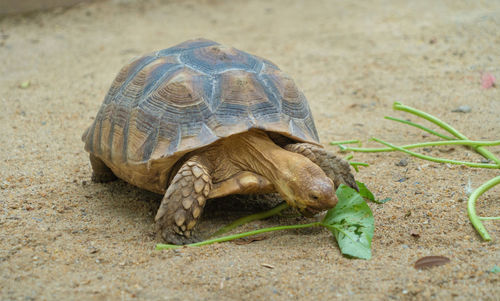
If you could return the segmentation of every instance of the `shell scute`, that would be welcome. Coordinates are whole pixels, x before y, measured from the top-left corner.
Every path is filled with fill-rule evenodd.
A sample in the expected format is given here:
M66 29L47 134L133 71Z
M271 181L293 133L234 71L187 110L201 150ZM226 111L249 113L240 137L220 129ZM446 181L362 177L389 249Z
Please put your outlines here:
M116 101L116 97L120 95L122 91L127 90L128 85L130 81L134 79L137 73L141 71L145 66L154 61L156 57L151 55L147 55L137 59L126 65L121 69L113 82L110 88L104 101L104 105L105 104Z
M208 47L198 48L186 51L181 54L180 59L183 63L192 68L208 74L216 74L231 69L238 69L255 72L262 63L253 56L232 47L228 47L219 45L213 45Z
M167 55L178 54L186 50L190 50L198 48L206 47L215 45L219 45L219 44L213 41L205 39L195 39L193 40L189 40L172 47L158 51L156 56L163 56Z
M149 157L152 151L154 144L156 144L156 138L158 131L158 120L155 115L148 114L139 108L132 110L129 118L129 122L127 134L127 139L128 143L126 155L127 161L140 162Z
M310 111L305 97L302 92L300 92L292 79L281 71L273 69L267 69L264 73L260 75L263 80L271 89L275 94L276 99L280 101L283 113L294 118L303 119L310 115Z

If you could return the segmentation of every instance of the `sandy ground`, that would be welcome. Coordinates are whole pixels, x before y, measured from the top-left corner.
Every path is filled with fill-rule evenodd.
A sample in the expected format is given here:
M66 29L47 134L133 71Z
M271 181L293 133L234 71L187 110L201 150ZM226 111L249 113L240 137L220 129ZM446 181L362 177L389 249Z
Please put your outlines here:
M474 139L500 140L500 88L482 89L480 79L483 71L500 78L500 2L491 1L374 1L365 3L340 1L282 1L157 1L138 4L132 1L99 2L23 16L11 16L0 20L0 119L2 131L0 138L0 300L90 299L99 300L164 299L168 300L259 299L274 300L327 299L350 300L427 299L498 300L500 292L499 274L487 272L500 263L500 222L484 222L494 240L483 243L468 221L466 210L467 186L475 187L498 174L498 170L482 170L427 162L409 158L407 167L394 165L407 156L400 154L355 154L355 159L372 164L356 175L381 198L393 198L384 205L371 204L376 224L371 261L344 259L328 231L320 229L278 232L264 240L245 245L230 243L171 251L156 251L153 218L161 197L118 181L107 184L92 184L90 166L80 137L95 115L112 80L122 65L137 55L170 46L191 38L204 37L268 58L290 74L308 97L323 144L333 140L378 137L400 144L431 139L419 131L382 119L385 114L407 119L408 115L390 110L394 100L426 110L447 121ZM479 214L500 216L500 188L496 187L478 203ZM482 158L466 148L430 149L429 154L479 162ZM413 262L425 255L443 255L452 259L449 264L423 271L413 269ZM207 214L206 223L218 226L242 215L238 210ZM247 229L306 221L283 217L249 224ZM469 114L451 112L462 104L472 107ZM500 157L499 147L491 150Z

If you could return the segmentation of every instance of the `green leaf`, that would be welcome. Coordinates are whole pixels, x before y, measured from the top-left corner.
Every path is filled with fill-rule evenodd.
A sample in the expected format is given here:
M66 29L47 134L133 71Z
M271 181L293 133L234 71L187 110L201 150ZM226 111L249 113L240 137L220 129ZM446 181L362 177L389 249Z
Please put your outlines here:
M328 211L321 224L329 229L336 238L340 249L343 254L353 257L364 259L371 259L371 243L374 231L374 221L373 214L361 195L353 189L343 184L336 191L338 202L336 207Z
M372 192L368 189L364 183L357 181L355 182L357 183L359 190L359 194L365 199L374 202L378 204L383 204L391 200L391 198L387 198L380 200L375 199L375 198Z
M371 201L375 202L375 198L371 191L368 189L364 183L357 181L356 182L357 184L359 189L359 193L362 197Z

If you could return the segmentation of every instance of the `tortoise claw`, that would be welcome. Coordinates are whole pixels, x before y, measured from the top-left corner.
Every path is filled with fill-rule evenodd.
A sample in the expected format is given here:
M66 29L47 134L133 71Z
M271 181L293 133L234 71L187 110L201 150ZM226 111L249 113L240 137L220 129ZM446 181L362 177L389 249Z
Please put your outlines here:
M188 230L186 231L180 231L181 229L172 226L170 227L160 227L157 232L161 237L160 239L172 244L179 245L184 245L198 242L204 239L198 234Z

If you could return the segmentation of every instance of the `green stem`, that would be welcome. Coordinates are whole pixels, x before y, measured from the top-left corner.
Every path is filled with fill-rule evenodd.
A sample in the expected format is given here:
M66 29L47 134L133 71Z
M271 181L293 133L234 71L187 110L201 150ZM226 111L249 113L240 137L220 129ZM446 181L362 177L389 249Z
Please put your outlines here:
M474 150L484 156L485 158L490 160L494 162L498 165L500 166L500 159L499 159L492 153L488 150L480 146L481 147L474 147Z
M400 146L401 148L408 149L433 146L454 145L480 146L493 146L500 145L500 141L483 141L461 140L449 140L445 141L439 141L425 142ZM360 152L384 152L393 151L396 149L390 148L366 148L346 147L342 147L341 150L343 152L347 151Z
M484 220L500 220L500 216L496 216L498 217L479 217L479 219Z
M348 140L344 141L333 141L328 144L332 145L349 144L360 144L360 141L358 140Z
M437 136L446 140L452 140L453 138L442 134L428 128L419 124L409 121L396 118L387 116L383 118L412 126L418 128L431 134Z
M280 226L261 229L242 233L211 239L196 243L185 245L190 247L195 246L200 246L205 245L237 239L253 235L274 231L290 229L297 229L317 226L321 226L321 222L314 222L314 223L294 225ZM156 250L169 249L173 249L183 247L182 245L162 244L156 244Z
M490 189L494 186L500 184L500 175L483 184L479 187L471 194L469 198L467 207L470 221L474 227L485 241L490 241L491 238L483 224L481 222L481 218L477 216L475 206L477 199L485 192Z
M385 145L391 148L395 149L421 159L441 163L446 163L458 165L465 165L465 166L481 168L499 169L500 165L492 164L481 163L477 163L462 161L453 160L441 158L437 158L406 150L406 149L393 145L389 143L376 138L372 138L373 140Z
M440 127L454 136L462 140L466 140L469 139L459 132L449 124L439 119L432 115L414 108L404 105L398 102L394 102L393 107L394 110L398 110L407 112L417 116L431 122Z
M363 166L367 167L370 165L367 163L361 162L349 161L348 163L354 168L356 172L359 172L359 170L358 166Z
M462 140L468 140L468 138L459 132L454 128L450 125L443 121L429 114L419 110L402 104L396 101L393 105L393 109L407 112L427 120L435 124L448 132L454 136ZM496 158L492 153L483 147L479 146L480 147L474 147L474 150L486 158L493 161L498 165L500 165L500 159Z
M367 167L370 165L367 163L363 162L349 161L349 165L350 164L353 166L363 166Z
M284 202L267 211L258 213L243 217L224 227L220 229L210 236L213 237L218 236L228 232L244 224L257 220L264 219L277 214L285 209L289 208L289 205L285 202Z
M354 156L353 154L350 154L343 159L347 161L348 161L352 159Z

